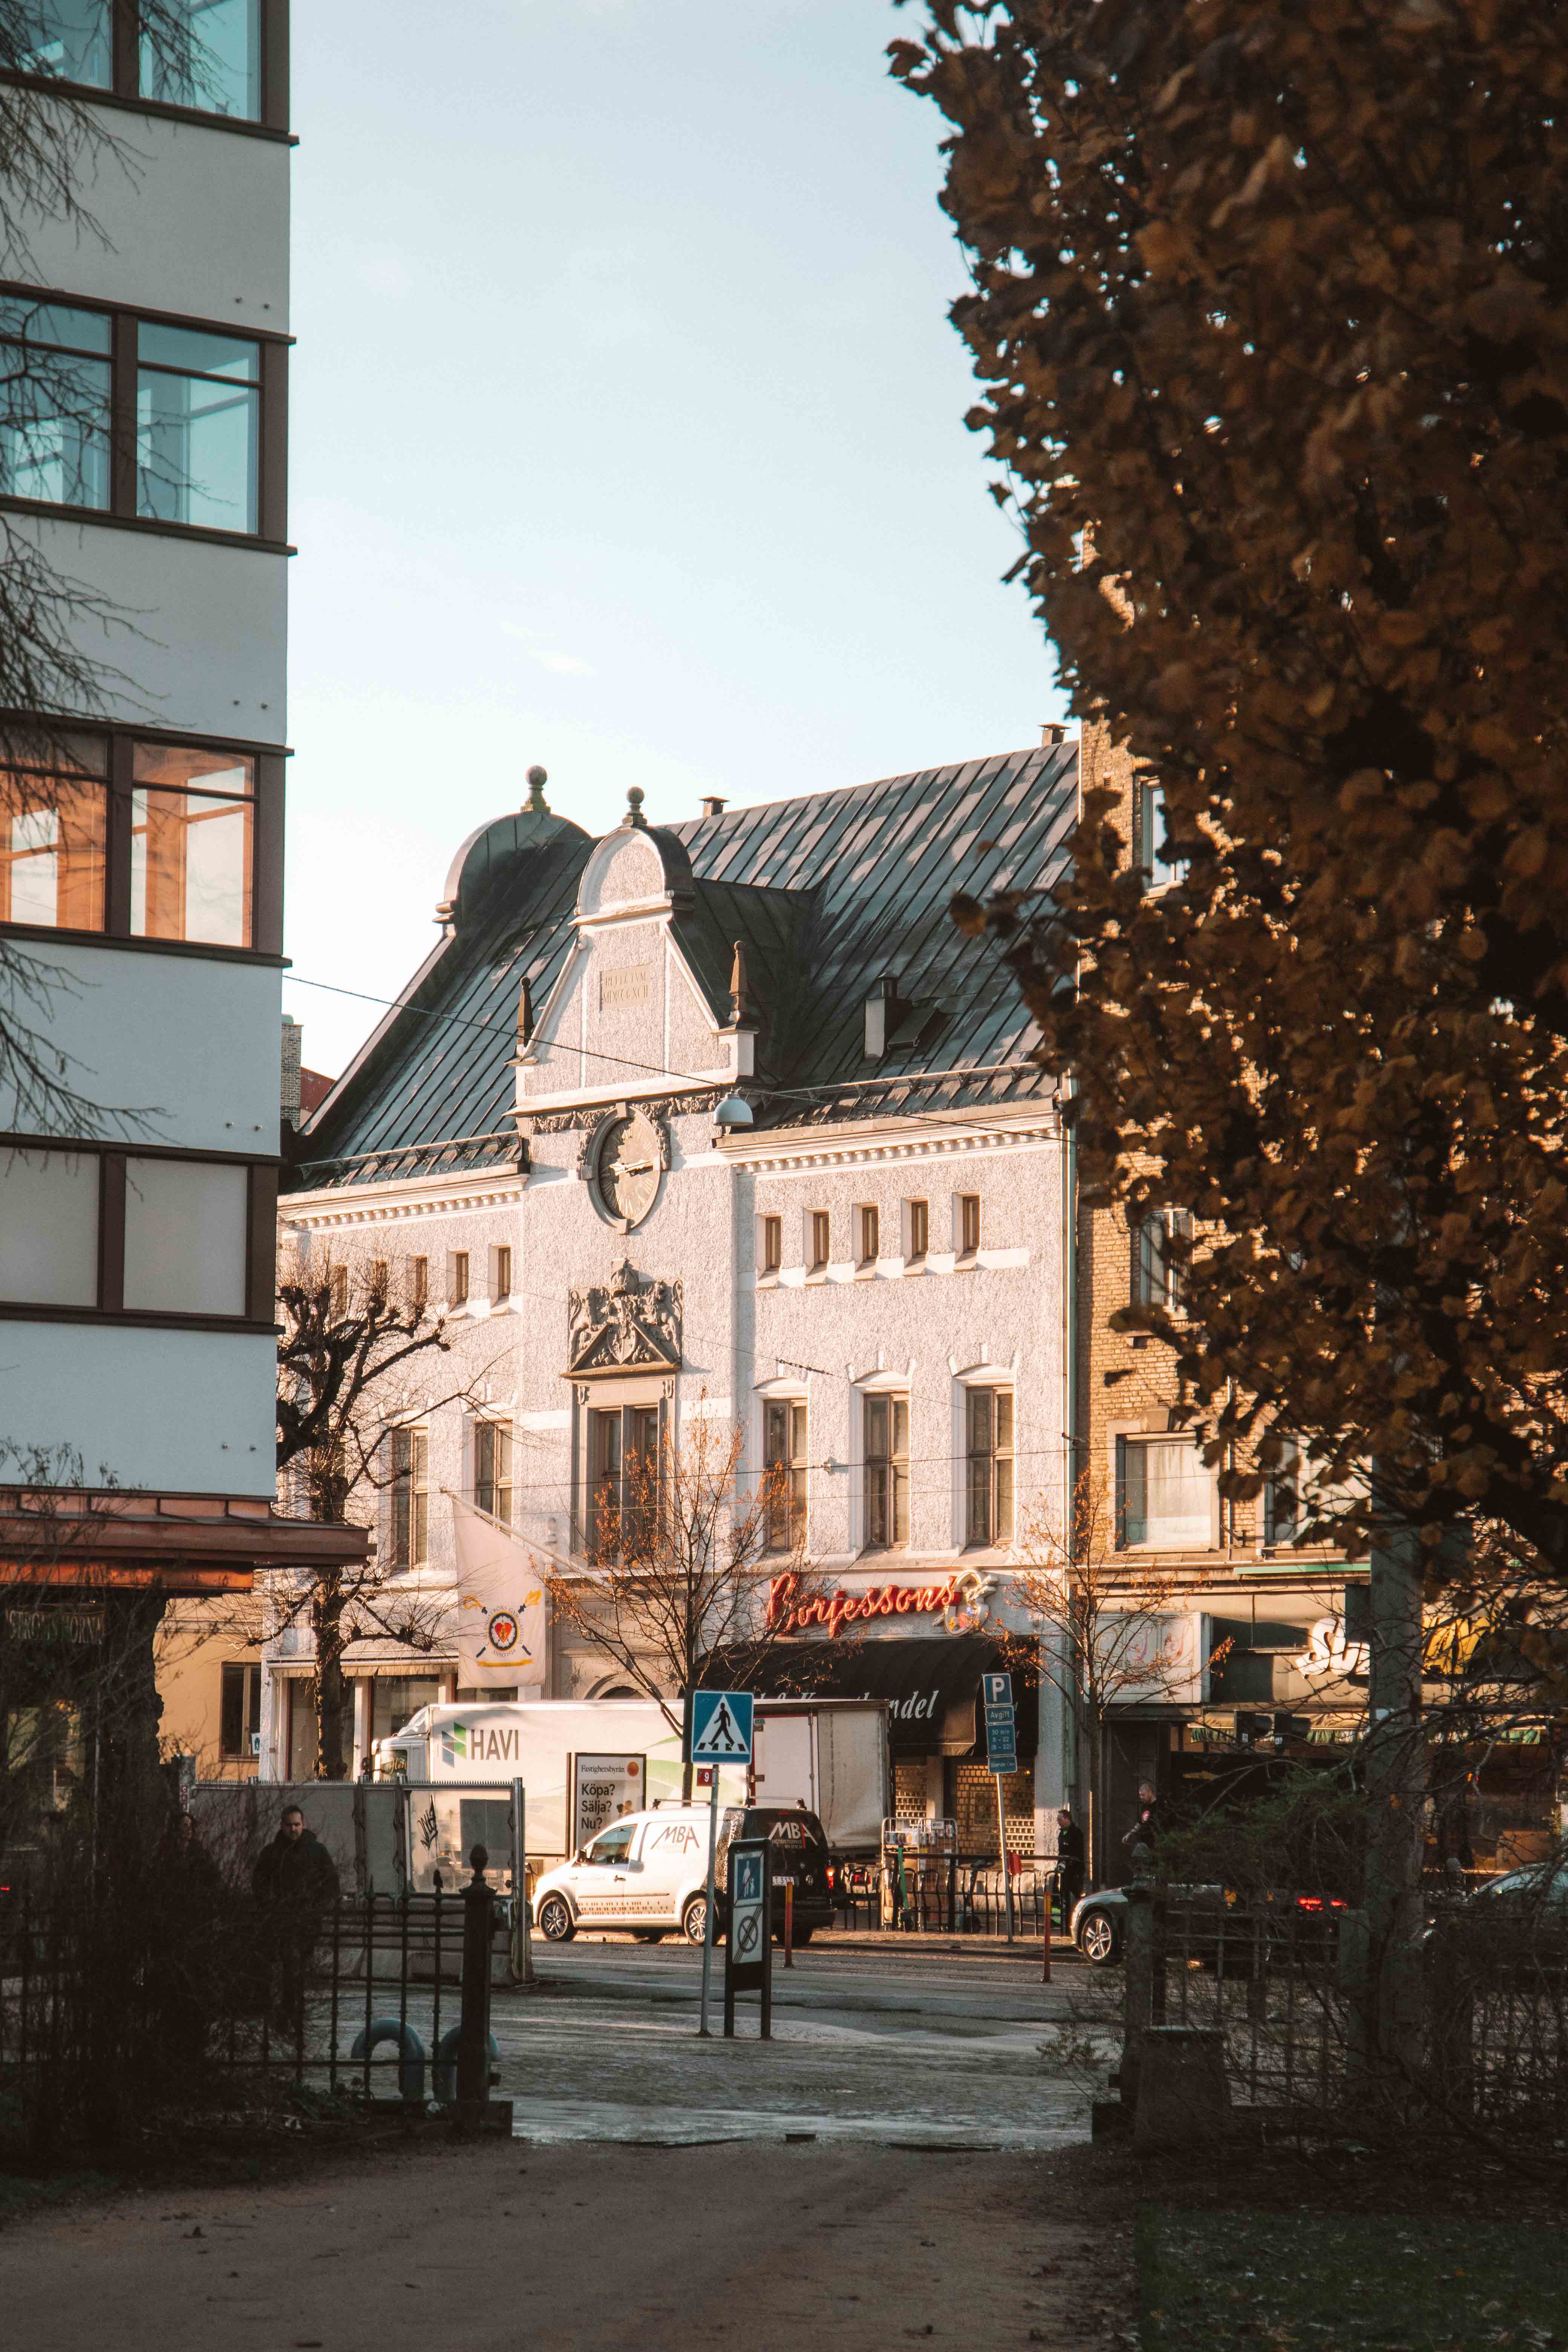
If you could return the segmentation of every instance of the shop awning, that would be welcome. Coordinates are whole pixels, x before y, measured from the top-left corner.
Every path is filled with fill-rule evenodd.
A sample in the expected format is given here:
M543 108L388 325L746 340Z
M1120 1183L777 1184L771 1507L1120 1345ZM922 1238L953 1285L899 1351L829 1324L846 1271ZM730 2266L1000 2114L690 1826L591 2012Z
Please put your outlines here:
M1018 1753L1032 1757L1037 1743L1037 1675L1019 1666L1016 1648L982 1634L923 1639L868 1639L858 1643L793 1641L775 1645L760 1665L749 1668L737 1686L752 1688L761 1696L883 1699L889 1703L891 1743L895 1754L967 1757L984 1740L978 1704L983 1674L1001 1670L1013 1674Z

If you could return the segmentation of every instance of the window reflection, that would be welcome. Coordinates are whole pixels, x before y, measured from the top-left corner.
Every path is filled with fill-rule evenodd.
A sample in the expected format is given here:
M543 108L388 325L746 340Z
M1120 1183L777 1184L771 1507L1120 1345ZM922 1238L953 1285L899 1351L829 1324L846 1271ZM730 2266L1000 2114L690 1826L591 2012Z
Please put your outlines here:
M243 532L258 530L259 346L252 341L142 322L138 331L137 428L137 510L142 517Z
M74 740L62 751L60 766L41 761L37 770L17 765L0 776L0 921L77 929L100 929L104 921L105 803L103 746L86 738Z
M8 69L52 76L97 88L110 88L112 80L111 0L26 0L14 19L0 34L0 59Z
M132 841L131 930L133 935L241 947L251 943L254 763L248 759L176 747L135 747Z
M261 113L260 0L164 0L158 22L143 30L141 42L140 81L141 94L154 100L258 121Z
M110 505L110 321L104 314L7 297L0 301L0 491L14 497L100 509Z

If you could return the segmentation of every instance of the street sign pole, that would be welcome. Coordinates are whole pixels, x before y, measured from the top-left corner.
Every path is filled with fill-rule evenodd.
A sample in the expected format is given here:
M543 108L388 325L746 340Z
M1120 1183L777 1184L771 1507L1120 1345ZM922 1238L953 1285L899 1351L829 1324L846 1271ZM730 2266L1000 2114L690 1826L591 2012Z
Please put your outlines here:
M999 1774L994 1777L997 1803L999 1848L1006 1908L1006 1939L1010 1944L1014 1939L1014 1916L1011 1880L1006 1852L1005 1805L1003 1777Z
M700 2038L710 2038L709 2014L711 1969L714 1939L716 1844L719 1782L719 1769L716 1763L710 1767L710 1829L707 1868L706 1910L702 1965L700 2028Z
M1006 1846L1004 1778L1017 1770L1016 1717L1010 1674L987 1672L983 1678L988 1768L994 1780L996 1790L999 1858L1005 1907L1006 1941L1014 1941L1014 1904Z

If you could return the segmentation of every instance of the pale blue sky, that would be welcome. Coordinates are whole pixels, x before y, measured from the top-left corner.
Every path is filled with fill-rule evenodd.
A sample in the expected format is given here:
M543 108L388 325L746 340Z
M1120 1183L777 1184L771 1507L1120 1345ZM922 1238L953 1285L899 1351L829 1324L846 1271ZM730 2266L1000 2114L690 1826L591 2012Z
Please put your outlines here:
M983 443L963 426L971 380L945 309L964 282L962 259L938 204L940 119L888 79L883 49L908 20L874 0L336 0L294 10L295 332L291 436L292 615L288 948L301 976L394 995L437 937L430 919L452 852L469 829L526 797L526 767L542 761L552 807L599 832L617 822L635 782L654 822L695 814L701 793L761 801L1030 744L1060 708L1048 652L1021 587L1000 584L1018 542L987 496ZM309 1064L336 1074L376 1015L374 1007L289 984Z

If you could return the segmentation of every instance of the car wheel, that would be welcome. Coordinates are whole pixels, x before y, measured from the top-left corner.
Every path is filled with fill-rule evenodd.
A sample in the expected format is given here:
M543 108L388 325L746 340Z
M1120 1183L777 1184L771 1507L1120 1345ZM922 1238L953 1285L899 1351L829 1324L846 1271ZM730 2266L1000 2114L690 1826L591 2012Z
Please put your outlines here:
M546 1896L540 1907L536 1923L540 1932L548 1942L567 1942L574 1938L577 1928L570 1906L563 1895L553 1893Z
M815 1931L812 1927L797 1927L793 1929L792 1942L795 1948L802 1948L810 1944Z
M1103 1967L1112 1964L1119 1957L1121 1938L1115 1924L1105 1911L1094 1911L1088 1914L1080 1923L1078 1938L1079 1948L1091 1965Z
M706 1894L700 1893L690 1896L682 1911L681 1925L683 1933L689 1943L700 1946L704 1942L706 1927L707 1902ZM716 1921L715 1944L722 1940L721 1924Z
M646 1944L656 1945L662 1941L666 1930L654 1928L633 1930L635 1940Z

